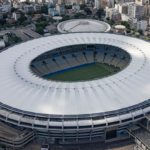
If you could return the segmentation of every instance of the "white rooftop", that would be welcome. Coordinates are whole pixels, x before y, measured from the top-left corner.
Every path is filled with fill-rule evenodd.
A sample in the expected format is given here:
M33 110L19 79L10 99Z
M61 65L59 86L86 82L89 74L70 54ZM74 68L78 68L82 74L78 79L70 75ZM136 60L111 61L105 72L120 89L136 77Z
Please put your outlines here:
M74 20L70 20L62 22L58 24L57 28L60 33L78 32L109 32L111 28L110 25L105 22L91 19L72 19Z
M13 108L16 108L25 111L44 114L69 115L85 114L100 113L116 110L129 107L143 102L150 99L150 43L134 38L125 36L103 33L75 33L73 34L66 34L44 37L36 39L11 47L7 50L0 53L0 102ZM59 47L72 45L79 44L106 44L111 45L122 48L129 53L132 58L130 64L126 68L119 72L111 76L100 79L90 81L78 82L58 82L44 79L37 76L30 70L30 62L35 58L41 54Z

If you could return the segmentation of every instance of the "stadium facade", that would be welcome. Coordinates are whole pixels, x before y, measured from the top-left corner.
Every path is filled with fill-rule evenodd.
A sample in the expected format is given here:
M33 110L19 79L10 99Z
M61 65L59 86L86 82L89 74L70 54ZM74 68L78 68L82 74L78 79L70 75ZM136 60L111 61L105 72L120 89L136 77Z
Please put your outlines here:
M97 20L89 19L71 19L73 20L64 21L58 24L57 28L60 33L67 33L82 32L109 32L111 28L109 24L105 22Z
M0 53L0 110L0 119L3 123L16 128L23 128L30 129L35 132L37 138L46 138L58 140L62 142L78 142L101 141L105 141L115 139L125 134L125 128L129 125L136 124L140 121L145 118L150 109L150 52L150 43L138 39L125 36L103 33L74 33L72 34L68 34L58 35L36 39L13 46ZM121 69L120 71L114 74L101 78L76 82L47 80L44 76L70 68L95 62L99 63L112 65ZM74 55L77 57L72 57Z

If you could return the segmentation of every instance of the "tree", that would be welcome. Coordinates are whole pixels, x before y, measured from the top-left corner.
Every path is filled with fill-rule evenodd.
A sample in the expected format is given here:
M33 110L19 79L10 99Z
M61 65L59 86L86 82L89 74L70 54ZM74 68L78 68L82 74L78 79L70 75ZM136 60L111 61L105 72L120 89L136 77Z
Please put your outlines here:
M122 21L120 22L122 26L123 24L127 29L129 26L129 25L127 21Z
M105 19L108 21L111 19L108 17Z
M46 17L45 16L41 16L41 18L37 19L36 22L39 22L46 21Z
M92 12L89 8L85 7L87 8L84 8L84 11L89 15L93 14L92 13Z
M41 13L48 14L48 6L45 6L45 5L41 7Z
M12 9L11 7L11 12L14 12L18 10L18 9L13 7Z
M6 20L5 19L1 19L0 22L0 23L3 27L5 23L6 25Z
M39 27L46 28L44 27L48 25L48 22L45 21L45 22L38 23L34 24L37 26L35 27Z
M80 4L79 6L81 7L79 8L83 10L85 7L88 7L84 4Z
M27 20L28 19L24 16L22 16L17 20L23 23L26 19Z
M50 8L54 8L56 7L52 4L51 3Z
M72 9L72 5L65 5L65 8L68 9Z
M37 27L35 31L40 34L43 35L44 34L44 30L43 27Z
M63 19L62 17L62 21L65 21L70 19L70 16L68 15L62 15Z
M111 19L109 23L111 25L112 25L116 22L115 21Z
M129 33L132 31L129 29L127 29L126 32Z
M15 43L21 42L22 41L20 37L14 36L11 38Z
M21 17L17 20L20 21L22 24L26 19L27 21L27 19L24 14L23 12L19 12L21 13Z
M29 0L26 0L24 3L28 5L30 5L30 4Z
M29 15L33 15L35 13L32 11L28 11L27 14Z
M150 38L147 40L150 41Z
M85 18L85 15L81 13L78 13L73 16L77 19L80 18Z
M104 10L102 9L98 9L98 11L96 13L99 18L101 18L102 15L104 15Z
M7 14L5 12L3 15L3 19L6 19L7 18Z
M143 30L139 29L138 32L142 35L143 34Z

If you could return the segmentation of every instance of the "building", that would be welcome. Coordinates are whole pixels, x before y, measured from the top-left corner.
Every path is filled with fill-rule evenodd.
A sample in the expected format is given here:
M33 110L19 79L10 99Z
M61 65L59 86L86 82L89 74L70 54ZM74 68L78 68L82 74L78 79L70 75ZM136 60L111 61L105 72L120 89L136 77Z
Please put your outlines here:
M2 11L6 13L11 11L11 4L9 3L4 3L0 6L2 7Z
M147 28L147 21L143 20L138 22L137 23L137 30L142 29L142 30L146 30Z
M4 18L3 17L2 8L0 6L0 20Z
M34 11L34 9L32 5L25 5L24 7L25 13L29 12L32 11L30 12Z
M52 24L45 27L45 29L47 29L49 33L53 33L57 31L57 27L54 25Z
M144 16L150 15L150 5L144 5Z
M21 16L22 15L18 12L14 12L13 15L12 15L16 22L17 20L18 22L18 20Z
M23 8L23 4L15 1L13 3L13 7L17 9L22 9Z
M80 6L78 5L72 5L72 9L75 10L80 10Z
M34 14L34 20L36 20L40 18L41 18L41 14Z
M106 7L110 8L114 8L114 0L95 0L95 8L98 9L100 8L105 9Z
M33 7L33 8L35 12L39 12L41 9L41 5L37 4L36 3Z
M105 18L107 18L115 20L120 20L121 19L121 15L116 8L108 8L110 9L106 9L106 13Z
M135 2L139 5L143 6L147 0L135 0Z
M64 5L57 4L56 7L57 12L58 10L59 15L61 15L66 14L66 10L64 6Z
M133 133L130 134L131 128L148 117L150 110L150 94L149 90L150 84L149 68L150 64L150 43L143 40L130 37L106 33L72 33L65 34L30 40L30 41L15 45L0 53L0 67L3 73L0 74L0 119L6 126L4 132L0 133L0 140L9 145L16 148L18 143L18 148L35 138L47 139L59 143L75 143L106 142L129 138ZM88 80L67 82L48 80L45 75L53 72L60 71L67 68L74 67L95 62L100 63L107 63L107 64L120 67L120 70L114 74L103 78L96 78ZM150 122L146 121L146 127L150 127ZM21 127L24 131L17 132ZM4 126L0 124L0 129ZM150 141L147 138L147 143ZM141 138L135 138L139 140Z
M5 46L5 44L3 40L0 40L0 50L4 48Z
M95 8L98 9L100 8L100 0L95 0Z
M119 13L124 14L128 14L128 7L127 3L123 3L125 4L120 5L122 4L115 4L115 8L117 9Z
M129 17L137 18L138 22L140 19L141 21L144 15L144 6L139 5L135 3L129 3L128 6L128 13Z
M118 4L122 4L121 5L128 2L135 2L135 0L116 0L117 5Z
M59 14L60 13L56 10L51 8L48 8L48 14L54 16L58 16Z
M109 32L111 28L110 25L105 22L96 20L88 19L73 19L71 20L65 21L58 24L57 28L60 33L64 33L79 32Z

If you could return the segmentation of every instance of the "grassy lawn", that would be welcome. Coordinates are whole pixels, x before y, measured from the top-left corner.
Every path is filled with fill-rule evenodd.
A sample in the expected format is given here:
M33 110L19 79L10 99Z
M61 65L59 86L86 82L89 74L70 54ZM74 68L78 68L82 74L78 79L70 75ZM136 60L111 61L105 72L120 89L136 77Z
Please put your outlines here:
M75 70L70 70L66 72L61 73L47 77L45 78L54 80L59 81L76 81L87 80L91 80L96 78L100 78L114 73L120 70L119 68L109 65L105 64L95 63L97 64L88 65L90 66L85 66L81 68L73 69Z

